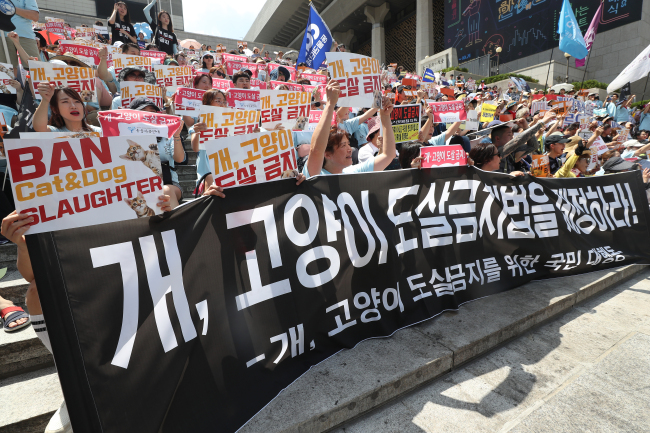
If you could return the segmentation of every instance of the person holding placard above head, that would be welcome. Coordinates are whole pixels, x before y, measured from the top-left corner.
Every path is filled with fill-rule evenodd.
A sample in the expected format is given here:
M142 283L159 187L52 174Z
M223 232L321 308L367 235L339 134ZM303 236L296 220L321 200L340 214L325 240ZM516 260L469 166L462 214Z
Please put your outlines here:
M33 127L36 132L98 132L101 136L102 130L100 127L89 125L86 121L85 107L81 97L75 90L69 87L57 87L52 83L41 82L38 86L38 90L42 98L42 102L37 108L33 117ZM53 114L48 119L48 107Z
M205 149L199 149L200 132L208 130L206 123L201 122L197 122L187 131L191 138L192 151L198 152L197 163L197 175L200 179L206 176L204 180L206 191L208 186L213 184L213 178L210 172L207 155ZM202 100L202 105L212 106L226 108L227 106L227 101L225 93L218 89L211 89L204 94Z
M117 41L124 43L131 42L137 45L137 40L135 30L130 20L130 17L126 3L120 1L114 4L114 11L107 21L112 32L112 41L114 45Z
M103 80L109 90L113 93L120 93L120 85L117 79L114 66L107 67L108 51L106 47L102 47L98 52L98 55L100 62L97 68L97 76ZM124 54L134 56L140 56L140 49L138 45L130 42L121 45L121 53Z
M167 11L162 10L158 13L156 21L153 23L150 13L150 9L156 4L157 0L153 0L150 4L143 9L145 15L145 19L150 23L153 33L153 42L159 50L164 52L169 55L172 56L178 52L178 40L176 35L174 32L171 16Z
M118 86L119 88L119 83L126 81L131 81L146 82L153 85L157 84L154 72L148 71L141 67L128 66L122 69L117 80ZM113 99L111 107L112 110L121 109L122 98L120 93Z
M326 86L327 102L312 138L308 161L303 168L303 174L308 178L315 175L345 174L378 171L383 171L394 160L396 153L395 140L390 115L393 109L393 105L388 98L383 97L382 106L380 117L382 125L383 146L381 153L361 164L352 165L352 149L350 145L350 134L339 127L331 128L331 121L340 91L339 83L335 80L330 80Z

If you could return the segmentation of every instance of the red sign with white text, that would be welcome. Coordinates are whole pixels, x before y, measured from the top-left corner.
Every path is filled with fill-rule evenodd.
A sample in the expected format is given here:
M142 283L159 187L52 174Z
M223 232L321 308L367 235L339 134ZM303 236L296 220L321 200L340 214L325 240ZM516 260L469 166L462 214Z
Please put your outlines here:
M434 118L434 122L439 123L445 123L461 121L467 119L467 114L466 114L463 101L448 101L446 102L432 102L428 104L433 108Z
M202 105L202 98L206 91L198 89L179 87L177 90L174 103L175 103L175 112L177 115L198 116L199 110Z
M222 90L226 91L231 88L233 84L231 80L216 78L212 78L212 86L213 88Z
M98 119L101 125L103 135L106 137L126 135L153 135L159 137L164 137L171 138L181 125L181 118L177 116L143 111L120 109L122 110L102 111L98 112Z
M261 110L260 97L260 90L238 89L233 88L228 91L227 98L228 106L233 108L251 110Z
M302 73L300 78L305 78L309 80L313 84L311 85L320 84L327 84L327 77L326 75L316 74L312 74Z
M286 89L282 89L280 90L299 91L303 91L303 89L302 85L297 84L293 83L289 83L280 81L270 81L270 85L271 89L275 90L282 86L286 86L288 88Z
M421 153L420 154L423 158L421 167L424 168L438 167L461 166L467 164L467 154L461 145L450 145L448 146L427 146L420 149Z

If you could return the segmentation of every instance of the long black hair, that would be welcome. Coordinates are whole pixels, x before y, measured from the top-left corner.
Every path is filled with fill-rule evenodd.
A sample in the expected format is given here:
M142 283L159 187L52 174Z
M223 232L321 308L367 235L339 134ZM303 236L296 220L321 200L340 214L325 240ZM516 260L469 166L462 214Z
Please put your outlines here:
M124 6L126 9L126 13L123 20L120 16L119 18L119 13L117 13L117 19L118 19L124 23L127 24L131 25L129 12L128 7L125 2L121 1L119 1L115 4L121 5L120 4Z
M84 111L85 107L80 95L77 91L69 87L65 86L66 87L57 87L54 91L53 95L50 101L50 108L52 113L49 122L49 124L59 129L66 128L65 119L60 114L58 107L58 101L60 93L62 92L76 101L80 103L80 110ZM88 132L92 132L92 129L87 125L85 114L82 120L82 129Z

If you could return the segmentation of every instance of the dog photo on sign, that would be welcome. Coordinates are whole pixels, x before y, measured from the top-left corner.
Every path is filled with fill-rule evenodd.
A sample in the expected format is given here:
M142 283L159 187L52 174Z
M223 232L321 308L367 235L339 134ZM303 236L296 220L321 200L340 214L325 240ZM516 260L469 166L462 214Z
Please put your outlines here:
M376 90L374 91L373 92L373 103L371 108L376 108L381 109L382 107L382 93L380 90Z

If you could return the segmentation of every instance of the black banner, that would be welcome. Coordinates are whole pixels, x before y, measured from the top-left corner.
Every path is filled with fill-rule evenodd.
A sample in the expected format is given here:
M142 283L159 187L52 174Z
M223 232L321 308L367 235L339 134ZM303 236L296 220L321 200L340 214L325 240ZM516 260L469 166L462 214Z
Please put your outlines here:
M30 255L62 385L75 431L131 432L236 431L287 386L315 364L367 338L383 336L476 299L516 287L532 280L589 272L647 260L650 255L648 202L639 172L582 179L545 179L508 176L462 167L318 177L297 186L291 180L227 189L225 199L210 197L179 208L169 215L28 236Z

